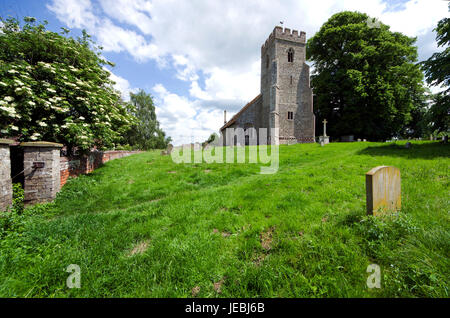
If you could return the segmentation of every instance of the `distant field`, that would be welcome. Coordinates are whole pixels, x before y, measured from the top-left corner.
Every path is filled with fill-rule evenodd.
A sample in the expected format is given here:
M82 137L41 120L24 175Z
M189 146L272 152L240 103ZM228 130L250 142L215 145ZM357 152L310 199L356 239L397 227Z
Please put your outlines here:
M91 174L70 180L63 188L54 204L35 207L17 220L18 225L0 239L0 297L193 297L349 297L449 297L450 263L450 221L449 188L450 146L434 142L413 142L412 149L405 149L398 144L357 142L351 143L333 143L323 147L316 144L280 146L280 170L274 175L259 175L259 166L254 164L174 164L169 156L161 157L158 150L111 161ZM365 172L378 165L392 165L400 168L402 177L402 210L398 216L375 218L365 216ZM81 289L67 289L66 266L77 263L81 269ZM369 289L366 285L368 264L378 264L381 268L381 289Z

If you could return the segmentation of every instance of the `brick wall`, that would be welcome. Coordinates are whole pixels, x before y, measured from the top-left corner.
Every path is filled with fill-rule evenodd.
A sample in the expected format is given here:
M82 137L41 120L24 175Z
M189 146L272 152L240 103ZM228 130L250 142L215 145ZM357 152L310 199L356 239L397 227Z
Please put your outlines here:
M140 151L99 151L95 150L84 156L76 157L60 157L60 179L61 187L67 182L68 177L75 177L82 174L86 174L92 172L103 164L111 160L120 158L128 156L134 154L142 152Z

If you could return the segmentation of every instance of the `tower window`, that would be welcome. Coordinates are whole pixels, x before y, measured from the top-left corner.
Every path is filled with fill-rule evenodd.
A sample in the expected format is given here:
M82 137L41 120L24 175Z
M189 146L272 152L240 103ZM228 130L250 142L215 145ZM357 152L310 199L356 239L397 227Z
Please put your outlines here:
M269 66L269 57L267 54L266 59L266 68L270 67Z
M294 51L291 47L288 51L288 62L293 62L294 58Z
M290 83L292 86L293 82L293 78L291 74L290 79Z
M288 119L293 119L293 112L288 112Z

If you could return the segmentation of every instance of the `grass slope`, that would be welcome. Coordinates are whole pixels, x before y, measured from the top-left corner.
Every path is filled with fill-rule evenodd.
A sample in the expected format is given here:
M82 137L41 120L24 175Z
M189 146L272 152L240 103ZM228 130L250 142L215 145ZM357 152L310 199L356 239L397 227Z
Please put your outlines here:
M450 146L437 143L415 142L410 150L395 144L369 143L333 143L323 147L316 144L280 146L280 169L275 175L261 175L256 164L174 164L169 156L161 157L157 150L109 162L94 173L71 180L64 187L53 204L36 207L23 218L16 230L8 232L0 242L0 297L192 297L329 297L448 297L450 271L449 174ZM378 165L392 165L400 168L402 176L402 212L397 216L374 218L365 216L365 172ZM65 268L70 264L78 264L81 268L81 289L67 289ZM381 267L381 289L367 289L367 265L374 263Z

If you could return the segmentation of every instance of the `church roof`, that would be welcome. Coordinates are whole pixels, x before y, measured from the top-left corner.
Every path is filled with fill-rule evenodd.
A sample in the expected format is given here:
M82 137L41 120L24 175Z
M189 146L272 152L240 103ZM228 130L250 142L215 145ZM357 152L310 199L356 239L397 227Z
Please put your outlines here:
M257 96L254 99L248 103L236 114L223 126L220 128L220 132L221 131L226 128L233 124L236 120L243 112L260 99L262 95L260 94Z

